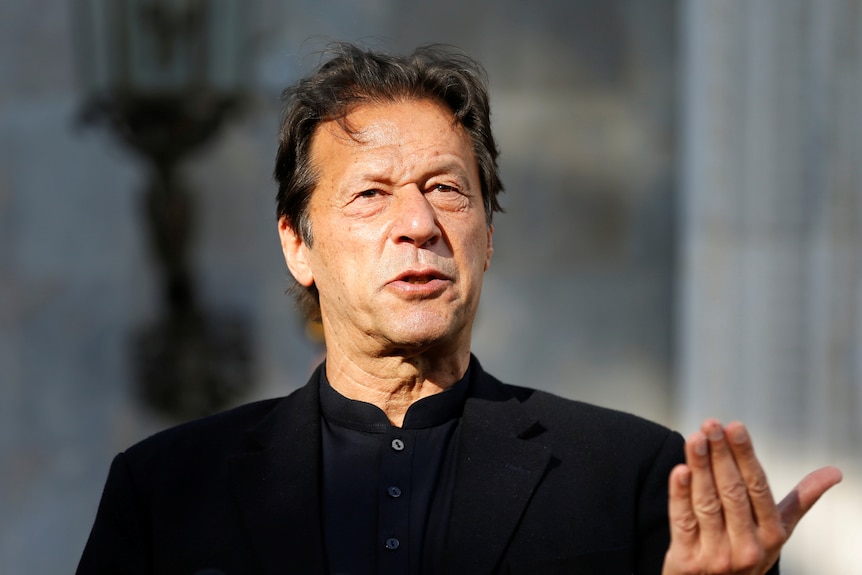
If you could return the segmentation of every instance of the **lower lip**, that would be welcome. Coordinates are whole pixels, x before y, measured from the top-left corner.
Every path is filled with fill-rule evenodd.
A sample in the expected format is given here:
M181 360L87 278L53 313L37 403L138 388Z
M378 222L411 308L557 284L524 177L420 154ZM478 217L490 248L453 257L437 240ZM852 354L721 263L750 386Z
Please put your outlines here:
M418 296L431 296L439 294L447 288L452 283L448 280L440 279L435 279L422 283L414 283L397 280L389 283L388 286L400 294Z

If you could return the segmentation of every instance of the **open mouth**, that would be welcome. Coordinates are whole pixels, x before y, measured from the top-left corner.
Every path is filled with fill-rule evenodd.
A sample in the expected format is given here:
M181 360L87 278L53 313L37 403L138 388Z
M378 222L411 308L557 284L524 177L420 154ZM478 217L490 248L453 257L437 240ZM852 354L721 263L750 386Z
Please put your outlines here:
M412 284L424 284L437 279L435 276L424 275L422 276L411 276L403 278L402 281Z

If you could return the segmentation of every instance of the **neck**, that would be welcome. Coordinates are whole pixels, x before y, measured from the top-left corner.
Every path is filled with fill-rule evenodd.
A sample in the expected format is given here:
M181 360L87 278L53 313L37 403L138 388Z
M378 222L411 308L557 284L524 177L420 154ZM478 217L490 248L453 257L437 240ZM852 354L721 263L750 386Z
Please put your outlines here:
M458 353L432 354L427 352L414 355L391 355L375 357L363 357L358 360L327 347L326 374L331 386L342 395L351 399L370 403L381 409L394 426L401 427L408 409L414 402L447 389L459 381L466 371L469 364L469 348Z

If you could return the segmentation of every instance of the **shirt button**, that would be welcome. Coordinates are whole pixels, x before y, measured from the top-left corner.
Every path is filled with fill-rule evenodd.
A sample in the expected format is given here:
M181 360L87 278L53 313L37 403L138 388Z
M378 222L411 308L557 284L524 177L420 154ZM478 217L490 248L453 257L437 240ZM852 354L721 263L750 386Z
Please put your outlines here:
M396 486L390 486L387 490L388 494L393 498L397 498L401 496L402 492L400 488Z
M385 545L386 549L391 550L395 550L400 546L400 542L397 538L391 537L393 538L388 538L385 543Z
M394 450L399 451L403 450L405 446L403 441L400 439L392 439L391 446Z

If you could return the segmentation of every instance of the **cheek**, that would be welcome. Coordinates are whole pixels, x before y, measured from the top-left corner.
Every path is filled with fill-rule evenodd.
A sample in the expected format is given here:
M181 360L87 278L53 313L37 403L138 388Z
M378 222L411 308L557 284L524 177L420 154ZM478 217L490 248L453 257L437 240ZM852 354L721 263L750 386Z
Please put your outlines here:
M328 238L316 255L315 263L325 276L327 283L341 291L355 291L372 279L374 273L378 268L368 246L368 242L362 238L347 235L335 238Z

